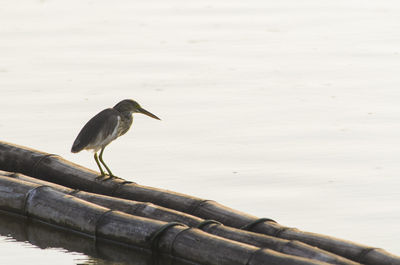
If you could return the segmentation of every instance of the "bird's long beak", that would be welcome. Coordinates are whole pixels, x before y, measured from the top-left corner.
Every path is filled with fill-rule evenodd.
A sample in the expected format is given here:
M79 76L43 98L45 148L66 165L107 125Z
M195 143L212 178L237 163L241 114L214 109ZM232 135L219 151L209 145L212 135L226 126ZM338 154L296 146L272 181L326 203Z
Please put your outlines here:
M141 108L137 110L139 111L138 112L146 115L155 119L161 120L161 119L157 117L157 116L146 110L142 108Z

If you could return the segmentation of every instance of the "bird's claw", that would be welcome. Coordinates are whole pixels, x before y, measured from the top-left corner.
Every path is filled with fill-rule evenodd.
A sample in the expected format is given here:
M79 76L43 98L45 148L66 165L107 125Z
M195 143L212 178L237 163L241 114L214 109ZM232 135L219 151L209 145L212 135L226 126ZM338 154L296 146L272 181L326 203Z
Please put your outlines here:
M105 177L107 176L105 175L100 175L95 178L96 180L100 180Z
M113 179L120 178L114 175L104 174L102 174L95 178L97 180L105 181Z

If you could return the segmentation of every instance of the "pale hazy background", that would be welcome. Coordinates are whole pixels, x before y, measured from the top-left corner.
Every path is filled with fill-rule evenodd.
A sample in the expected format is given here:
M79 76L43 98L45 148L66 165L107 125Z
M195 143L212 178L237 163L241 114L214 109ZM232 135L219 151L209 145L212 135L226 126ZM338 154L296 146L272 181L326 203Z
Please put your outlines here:
M146 1L32 0L4 1L0 3L0 128L2 140L57 154L90 168L97 169L91 153L70 154L70 149L73 141L81 128L93 115L125 98L132 98L163 120L159 121L140 115L135 116L133 129L106 149L103 157L116 175L146 185L164 188L214 200L234 208L262 217L272 218L284 225L334 236L385 249L400 256L400 122L400 1L376 0L309 0L305 1L225 0L154 0ZM0 262L48 264L72 264L85 257L56 250L40 250L0 237Z

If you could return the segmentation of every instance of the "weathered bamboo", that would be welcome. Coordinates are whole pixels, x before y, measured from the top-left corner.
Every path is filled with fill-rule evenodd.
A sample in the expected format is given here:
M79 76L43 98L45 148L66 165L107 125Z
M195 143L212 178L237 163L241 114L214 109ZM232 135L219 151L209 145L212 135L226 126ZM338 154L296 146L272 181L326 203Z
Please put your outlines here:
M27 242L42 249L53 248L61 248L71 252L78 252L90 256L88 259L88 264L102 264L94 261L101 259L109 261L113 263L121 264L144 265L152 265L156 264L161 265L194 265L193 262L186 261L177 259L168 255L153 255L150 251L137 248L128 247L120 244L116 244L100 239L95 240L79 233L75 233L71 230L61 229L56 226L51 226L45 223L3 211L0 211L0 235L11 238L19 242Z
M96 238L106 239L121 244L151 249L157 249L162 252L184 259L204 264L217 265L259 265L263 264L308 265L329 264L308 259L288 255L267 249L258 248L253 246L211 235L198 229L172 223L167 223L146 218L139 217L112 210L60 192L55 190L50 187L0 176L0 209L22 215L66 228Z
M118 210L126 213L139 216L167 222L180 222L191 227L197 227L204 222L204 219L166 208L149 203L139 202L102 195L81 191L75 190L56 184L34 178L18 173L13 173L0 171L0 176L9 177L42 185L50 186L54 189L64 193L72 195L79 198L114 210ZM359 264L326 251L310 246L298 241L291 241L251 232L233 228L227 227L221 224L211 223L203 226L202 230L214 235L263 248L268 248L286 254L298 256L318 260L332 264L345 265L354 265Z
M73 188L139 201L151 202L169 208L188 213L206 219L212 219L236 228L247 227L259 218L254 216L234 210L210 200L206 200L174 192L139 185L119 179L110 181L97 181L95 172L65 160L60 157L3 142L0 142L0 169L8 171L22 173ZM256 232L291 240L298 240L361 263L376 265L400 265L400 257L391 254L383 250L335 238L313 233L301 231L297 229L286 227L270 221L254 224L250 229Z

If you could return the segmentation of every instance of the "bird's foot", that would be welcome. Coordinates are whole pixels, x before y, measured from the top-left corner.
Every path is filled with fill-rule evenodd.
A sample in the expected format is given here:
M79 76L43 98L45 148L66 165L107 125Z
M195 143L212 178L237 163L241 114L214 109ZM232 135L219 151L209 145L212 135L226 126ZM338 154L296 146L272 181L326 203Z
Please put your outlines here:
M104 174L102 174L95 178L97 180L105 181L117 178L120 178L114 175Z
M95 178L96 180L100 180L108 176L102 174L100 175Z

